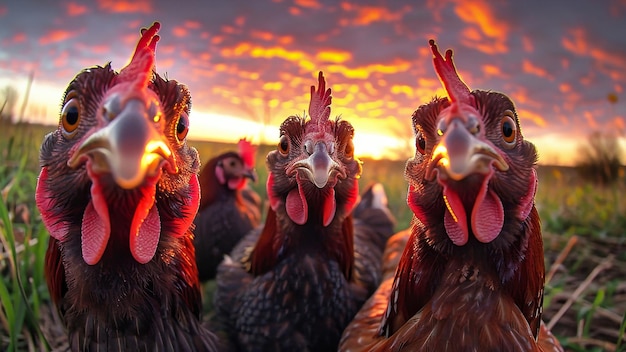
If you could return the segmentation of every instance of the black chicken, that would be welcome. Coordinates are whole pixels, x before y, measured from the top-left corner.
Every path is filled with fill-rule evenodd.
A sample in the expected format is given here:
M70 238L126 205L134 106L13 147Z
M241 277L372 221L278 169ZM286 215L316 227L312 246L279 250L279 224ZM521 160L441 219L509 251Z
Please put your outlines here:
M199 174L201 193L201 199L198 213L195 218L194 243L196 250L196 260L198 268L200 281L204 282L215 277L218 264L222 261L225 254L229 254L237 243L250 231L260 225L261 219L261 199L259 195L247 186L247 180L256 181L257 177L254 167L255 161L255 148L248 140L242 139L238 142L239 152L227 152L210 159Z
M369 218L353 221L351 213L358 199L358 179L361 173L361 162L354 157L353 138L354 131L350 123L339 119L330 120L331 90L325 88L325 79L320 71L318 90L311 86L310 118L291 116L284 121L280 128L280 139L277 150L268 153L267 164L269 171L267 190L270 206L264 228L252 231L236 246L230 258L226 258L218 268L217 281L218 285L215 298L217 312L232 340L242 350L269 351L328 351L336 349L342 331L368 296L377 286L380 279L381 256L386 239L393 232L393 220L385 209L372 210L360 209ZM370 205L386 207L385 202L372 200Z
M66 324L71 350L116 351L209 351L219 349L215 335L200 325L201 300L190 227L197 211L200 194L197 173L199 166L197 151L186 144L191 96L185 86L173 80L165 80L154 72L159 23L154 23L148 30L144 29L130 63L117 74L109 65L88 68L77 75L66 90L58 129L45 137L41 150L41 170L35 200L51 236L45 266L50 294Z

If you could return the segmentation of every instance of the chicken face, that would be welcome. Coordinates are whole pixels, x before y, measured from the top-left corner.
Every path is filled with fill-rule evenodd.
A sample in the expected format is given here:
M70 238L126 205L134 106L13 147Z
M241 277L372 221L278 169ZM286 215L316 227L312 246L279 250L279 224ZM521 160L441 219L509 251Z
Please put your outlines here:
M431 42L437 68L441 78L449 92L450 99L438 99L418 109L413 116L417 154L407 165L407 174L410 183L409 204L418 218L425 224L434 223L427 211L435 202L445 204L443 218L448 239L456 246L464 246L471 238L483 243L489 243L496 240L506 223L518 223L526 219L532 209L537 180L533 166L536 160L535 146L523 139L519 126L519 122L513 102L503 94L493 92L477 91L471 92L456 75L449 55L444 61L435 44ZM512 242L514 238L505 238L504 242ZM508 216L514 221L505 221ZM424 197L427 192L433 196Z
M267 183L267 189L272 209L277 212L285 212L290 220L297 225L303 225L310 221L311 216L315 216L314 222L320 222L324 227L328 226L336 219L343 220L352 209L358 197L358 180L362 170L360 161L354 157L353 139L354 131L350 123L338 119L334 121L329 120L330 110L330 89L326 90L323 76L320 71L318 92L313 86L311 90L310 120L298 117L290 117L280 126L280 139L277 149L268 155L267 164L270 171ZM321 204L321 207L311 208L308 204Z
M231 190L240 190L245 188L248 179L253 182L257 182L257 174L254 166L256 149L247 139L241 139L238 143L238 153L232 152L228 152L220 156L215 167L215 172L217 179L220 184L225 185Z
M117 74L110 66L89 68L77 75L66 90L58 130L46 137L41 152L42 167L36 197L44 222L53 238L64 243L73 223L81 223L81 256L88 265L96 265L105 253L110 241L125 241L134 259L143 264L151 260L155 254L162 229L172 236L182 236L188 230L198 206L198 182L195 175L199 166L197 152L186 145L190 96L186 87L174 81L165 81L153 72L159 25L155 23L150 29L144 30L131 62ZM176 206L161 210L157 205L160 197L169 197L175 200ZM120 212L126 221L118 221Z

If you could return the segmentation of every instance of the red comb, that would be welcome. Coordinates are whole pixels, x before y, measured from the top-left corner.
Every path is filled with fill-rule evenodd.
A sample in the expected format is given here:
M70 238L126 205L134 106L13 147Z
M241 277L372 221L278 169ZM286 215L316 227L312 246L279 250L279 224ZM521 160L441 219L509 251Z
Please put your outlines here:
M332 101L331 90L330 88L326 89L326 83L322 71L320 71L318 77L318 88L316 92L315 86L311 86L311 98L309 108L309 114L313 123L313 125L322 130L325 125L324 122L329 120L331 108L330 107Z
M252 143L244 138L239 140L238 144L239 154L245 166L250 168L254 167L255 163L255 156L257 148L251 144Z
M152 72L155 68L155 57L156 45L160 38L157 34L160 28L160 23L155 21L149 29L143 28L141 30L141 37L137 45L130 63L120 71L120 75L118 79L132 81L136 82L137 85L144 86L151 80Z
M447 92L449 97L452 102L469 102L470 91L466 84L459 77L454 65L452 58L452 50L448 49L445 54L445 60L439 51L435 42L432 38L429 42L433 55L433 61L436 72L440 80L444 86Z

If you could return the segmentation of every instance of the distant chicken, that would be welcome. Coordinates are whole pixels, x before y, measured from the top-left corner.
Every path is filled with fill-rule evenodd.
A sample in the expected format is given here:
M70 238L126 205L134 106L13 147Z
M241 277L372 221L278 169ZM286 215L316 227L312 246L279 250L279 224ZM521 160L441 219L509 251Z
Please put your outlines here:
M36 192L36 202L51 237L46 255L45 270L51 296L66 325L71 349L77 351L214 351L218 348L216 336L201 326L200 314L201 306L199 284L190 227L198 208L200 192L197 176L199 163L197 151L185 143L189 124L190 94L185 86L173 80L165 80L155 72L155 52L160 24L155 22L149 29L144 29L130 63L118 73L109 64L85 69L76 76L65 91L58 129L45 137L41 149L41 170Z
M201 197L199 211L194 221L195 227L194 232L195 236L194 243L196 250L196 260L201 282L215 278L217 265L222 261L225 254L229 254L237 243L250 231L260 225L261 219L261 197L247 186L247 180L256 181L257 176L254 168L256 148L247 140L243 139L238 142L239 152L226 152L209 160L199 174L201 193Z
M513 102L504 94L488 91L470 91L457 75L452 59L452 51L448 50L443 58L431 39L435 69L448 93L448 98L438 98L418 108L413 115L413 125L416 136L416 156L407 162L405 174L409 183L408 204L415 215L410 230L391 238L385 256L389 260L399 261L395 276L391 275L393 265L388 265L385 280L343 333L340 351L561 351L561 346L541 322L544 281L544 257L539 217L534 205L537 177L534 167L537 157L536 148L522 137L518 118ZM404 251L400 259L392 253L403 247Z
M381 256L386 238L393 233L393 219L389 214L381 187L372 187L372 191L364 196L370 208L379 207L378 211L362 209L363 214L370 214L364 220L353 219L351 213L358 200L358 179L362 171L361 162L354 156L353 139L354 130L351 124L338 118L330 120L331 89L325 87L325 79L320 71L318 88L311 86L310 118L293 116L287 118L280 127L280 139L276 150L267 155L268 176L267 189L270 205L264 227L249 234L235 247L230 258L223 261L218 268L215 307L233 343L242 351L330 351L336 349L341 333L365 300L376 288L381 278Z

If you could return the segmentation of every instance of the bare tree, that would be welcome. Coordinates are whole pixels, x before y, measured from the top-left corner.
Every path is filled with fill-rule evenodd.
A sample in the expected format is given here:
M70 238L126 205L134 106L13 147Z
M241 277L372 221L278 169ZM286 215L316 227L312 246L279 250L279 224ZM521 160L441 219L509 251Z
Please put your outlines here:
M619 177L619 170L622 164L622 158L623 152L619 143L618 135L596 131L590 134L587 139L587 142L578 148L579 154L578 161L576 165L582 177L599 184L606 185L615 182Z
M14 110L17 103L18 95L18 91L12 86L8 85L1 90L0 91L0 120L4 122L6 121L10 122L12 117L15 112Z

